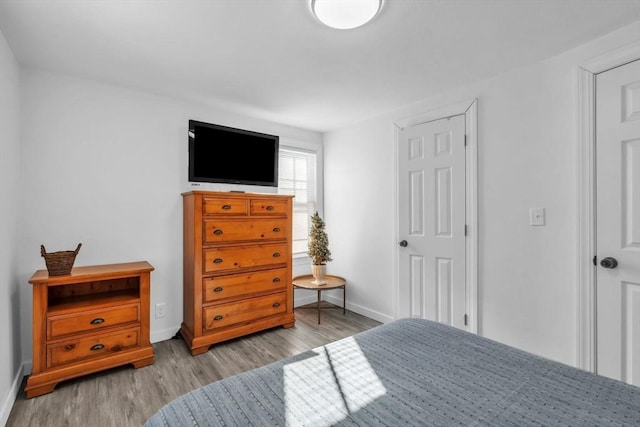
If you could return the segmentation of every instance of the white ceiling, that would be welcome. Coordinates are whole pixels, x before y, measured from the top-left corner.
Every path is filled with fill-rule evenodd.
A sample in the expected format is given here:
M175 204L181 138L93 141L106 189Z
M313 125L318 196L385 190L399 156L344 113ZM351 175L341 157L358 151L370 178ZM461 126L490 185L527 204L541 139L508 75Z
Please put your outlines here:
M381 12L370 24L355 30L333 30L319 24L310 12L309 0L0 0L0 28L21 65L31 66L159 94L206 102L230 111L318 131L331 130L380 114L475 80L479 80L554 55L640 19L640 0L386 0Z

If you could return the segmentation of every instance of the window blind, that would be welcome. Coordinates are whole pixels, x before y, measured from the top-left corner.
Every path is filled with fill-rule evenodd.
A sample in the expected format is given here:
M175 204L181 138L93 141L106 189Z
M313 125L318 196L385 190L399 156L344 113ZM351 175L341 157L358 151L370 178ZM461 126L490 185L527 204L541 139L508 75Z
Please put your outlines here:
M278 194L293 195L293 256L306 254L308 247L308 235L310 223L310 216L314 214L317 209L318 196L317 192L316 165L316 153L302 149L281 147L279 151L279 173Z

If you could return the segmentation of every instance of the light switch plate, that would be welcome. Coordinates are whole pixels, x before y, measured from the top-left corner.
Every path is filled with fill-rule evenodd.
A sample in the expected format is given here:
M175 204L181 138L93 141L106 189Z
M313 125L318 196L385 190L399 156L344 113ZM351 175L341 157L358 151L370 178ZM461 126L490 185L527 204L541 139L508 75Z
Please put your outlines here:
M530 208L530 225L533 226L544 226L545 224L545 208L541 207L537 208Z

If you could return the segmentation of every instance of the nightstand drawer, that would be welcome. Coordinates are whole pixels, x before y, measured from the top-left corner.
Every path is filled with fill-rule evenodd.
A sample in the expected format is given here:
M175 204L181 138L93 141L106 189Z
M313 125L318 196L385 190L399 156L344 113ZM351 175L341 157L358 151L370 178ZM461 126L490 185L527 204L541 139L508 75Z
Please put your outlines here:
M204 232L203 240L205 244L224 242L274 240L279 239L284 241L287 237L287 223L286 219L273 219L269 218L259 219L254 219L250 221L242 220L229 220L213 218L204 220L203 232Z
M282 293L253 298L238 302L227 304L222 304L211 307L205 307L203 311L203 328L209 331L240 323L254 321L258 319L274 315L285 313L287 308L287 294L284 292Z
M286 244L265 244L264 245L236 246L205 249L203 258L204 262L203 268L205 273L209 273L223 271L229 271L246 268L260 267L287 263L288 256Z
M133 322L140 322L140 303L136 303L114 307L94 310L83 312L78 312L47 317L47 338L51 339L77 333L81 333L89 331L100 330L109 327L121 325Z
M140 328L133 328L113 333L98 335L51 345L47 346L47 368L50 368L74 362L106 356L110 355L114 353L139 346L140 342Z
M204 294L203 298L206 303L217 301L225 299L258 293L280 291L284 291L290 282L286 277L287 269L275 269L271 270L210 278L204 280L203 289Z
M288 200L258 199L252 199L250 202L250 211L251 215L277 215L282 216L286 215L288 206Z
M225 215L248 215L248 204L246 200L230 198L208 198L204 197L202 201L203 214L208 215L208 214Z

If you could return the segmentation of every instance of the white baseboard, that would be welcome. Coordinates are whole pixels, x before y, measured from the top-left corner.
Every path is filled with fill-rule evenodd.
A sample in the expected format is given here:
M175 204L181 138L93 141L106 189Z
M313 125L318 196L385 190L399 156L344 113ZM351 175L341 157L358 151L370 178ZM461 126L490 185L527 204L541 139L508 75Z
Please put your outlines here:
M346 308L351 311L381 322L383 323L387 323L395 319L390 316L384 314L370 309L356 304L350 303L347 300ZM325 297L323 294L323 300L339 306L343 306L343 300L327 294Z
M150 331L150 339L151 343L155 343L167 340L173 338L180 329L180 325L177 326L160 330Z
M17 396L19 392L25 370L23 364L18 370L4 402L2 404L0 411L0 426L5 426L8 420L11 411L15 402Z

